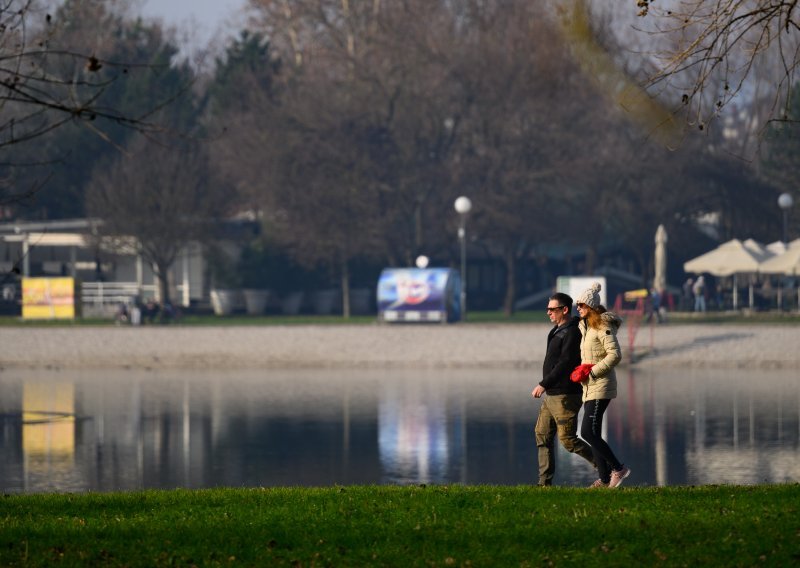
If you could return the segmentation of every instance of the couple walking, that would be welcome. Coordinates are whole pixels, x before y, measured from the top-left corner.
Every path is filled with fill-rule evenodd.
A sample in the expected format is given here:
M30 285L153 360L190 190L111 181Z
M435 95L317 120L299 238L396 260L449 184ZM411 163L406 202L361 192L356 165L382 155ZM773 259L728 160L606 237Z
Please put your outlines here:
M617 395L617 383L614 368L621 359L621 353L616 333L622 322L618 316L601 305L599 293L602 285L596 283L579 295L575 302L580 317L571 316L573 300L568 294L557 293L550 297L547 308L548 317L555 326L548 335L542 380L532 392L534 398L543 398L535 430L538 453L540 486L551 486L555 470L554 447L556 434L565 449L586 459L597 469L599 477L590 487L618 487L630 473L630 469L620 462L608 444L601 436L603 416L611 401ZM584 411L579 438L577 434L577 416L582 404Z

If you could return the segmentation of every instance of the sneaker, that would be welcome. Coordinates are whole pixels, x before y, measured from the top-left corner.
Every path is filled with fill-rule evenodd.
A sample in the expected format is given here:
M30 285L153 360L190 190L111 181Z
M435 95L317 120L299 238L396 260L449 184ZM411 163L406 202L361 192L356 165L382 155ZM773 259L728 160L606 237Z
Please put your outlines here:
M597 479L594 483L588 487L591 488L602 488L609 487L609 484L604 482L600 479Z
M610 481L608 485L611 488L615 488L621 485L626 478L630 475L631 471L630 469L623 465L621 469L616 471L612 471Z

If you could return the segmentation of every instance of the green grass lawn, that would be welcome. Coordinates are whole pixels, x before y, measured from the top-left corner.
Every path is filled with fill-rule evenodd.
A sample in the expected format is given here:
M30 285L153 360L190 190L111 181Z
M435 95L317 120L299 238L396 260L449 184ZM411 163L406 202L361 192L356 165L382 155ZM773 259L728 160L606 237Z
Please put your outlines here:
M603 490L493 486L355 486L308 489L299 488L150 491L133 493L5 496L0 499L0 566L215 566L219 565L280 566L690 566L787 566L800 564L800 484L744 487L726 486L609 489Z

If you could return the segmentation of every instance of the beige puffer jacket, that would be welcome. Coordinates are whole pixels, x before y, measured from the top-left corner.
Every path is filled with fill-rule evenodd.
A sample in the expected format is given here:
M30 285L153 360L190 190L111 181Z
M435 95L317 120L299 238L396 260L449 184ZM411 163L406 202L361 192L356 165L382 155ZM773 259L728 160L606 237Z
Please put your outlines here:
M621 351L616 334L622 323L621 317L612 312L606 312L601 315L602 325L600 329L595 329L588 326L586 320L582 320L579 325L582 336L580 347L582 364L593 364L592 371L594 378L590 377L582 383L583 389L583 401L603 399L614 399L617 395L617 382L614 367L621 361Z

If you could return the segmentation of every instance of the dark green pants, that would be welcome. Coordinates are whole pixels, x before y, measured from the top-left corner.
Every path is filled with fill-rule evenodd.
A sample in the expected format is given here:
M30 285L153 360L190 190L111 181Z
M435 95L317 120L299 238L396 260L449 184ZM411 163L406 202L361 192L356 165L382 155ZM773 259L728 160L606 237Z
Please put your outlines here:
M552 484L555 468L555 441L556 435L566 450L582 457L594 465L592 448L577 436L577 415L582 405L581 394L575 395L547 395L543 397L538 419L535 428L536 441L538 449L539 479L538 484L543 486Z

